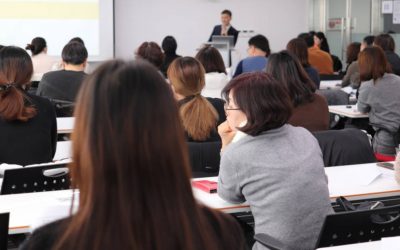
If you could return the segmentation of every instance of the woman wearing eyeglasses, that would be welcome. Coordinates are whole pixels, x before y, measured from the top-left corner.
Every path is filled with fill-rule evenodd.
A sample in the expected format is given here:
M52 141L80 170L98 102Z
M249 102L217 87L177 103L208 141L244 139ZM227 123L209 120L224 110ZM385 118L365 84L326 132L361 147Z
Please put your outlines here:
M224 104L223 100L216 98L206 98L201 95L201 93L205 85L205 72L204 68L199 61L192 57L182 57L174 60L169 67L167 75L170 81L175 98L178 102L181 120L186 133L187 140L190 141L203 142L208 141L219 141L220 137L218 136L217 127L220 124L225 120L225 113L223 108Z
M303 128L291 126L287 124L292 112L292 102L284 85L274 79L267 73L244 73L232 80L222 91L227 101L226 112L228 120L219 126L219 131L222 141L222 148L218 187L218 195L223 199L233 203L240 203L247 201L254 216L255 224L255 233L266 233L286 244L287 249L314 249L323 222L326 215L332 212L321 150L317 141L310 132ZM256 243L252 249L264 249L260 244Z

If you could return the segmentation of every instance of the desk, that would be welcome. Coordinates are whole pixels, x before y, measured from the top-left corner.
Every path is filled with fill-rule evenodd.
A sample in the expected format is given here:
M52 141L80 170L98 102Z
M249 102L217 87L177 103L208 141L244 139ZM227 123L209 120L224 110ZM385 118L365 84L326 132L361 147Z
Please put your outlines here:
M316 250L377 250L381 249L381 241L373 241L371 242L360 243L354 244L350 244L346 245L329 247L319 248Z
M58 118L57 119L57 133L60 134L65 134L72 133L74 126L75 118L73 117L60 117Z
M330 105L332 106L328 106L330 114L331 113L336 114L350 118L368 118L368 114L366 113L362 113L358 111L356 105Z
M72 190L61 190L59 191L55 191L6 195L0 195L0 213L6 212L10 212L9 234L27 233L32 229L52 221L69 216L69 212L71 205L72 194L73 194ZM75 209L78 205L79 194L77 190L75 201Z
M72 154L71 150L72 142L70 141L58 141L57 144L56 151L54 156L53 161L57 161L65 159L71 158Z
M328 178L328 185L331 202L335 201L338 196L343 196L350 200L356 200L380 197L386 197L400 195L400 185L397 184L394 178L394 171L375 166L377 163L370 163L368 164L364 164L330 167L325 168L325 172ZM223 200L216 194L210 194L195 188L193 188L195 198L200 202L212 208L220 210L227 213L245 212L250 211L249 205L245 203L241 204L232 204ZM370 185L362 185L354 181L354 178L362 178L361 172L362 173L369 170L375 171L377 170L381 172L381 176L377 177ZM213 181L217 181L217 177L210 177L206 178L198 178L193 180L207 179Z
M318 89L341 89L341 86L342 80L323 80L325 81L320 81L320 88Z

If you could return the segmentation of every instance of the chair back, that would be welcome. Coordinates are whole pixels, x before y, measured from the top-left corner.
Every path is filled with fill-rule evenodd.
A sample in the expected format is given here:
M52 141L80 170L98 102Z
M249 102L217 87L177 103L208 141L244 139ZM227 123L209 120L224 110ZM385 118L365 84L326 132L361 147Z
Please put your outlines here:
M386 207L372 210L356 211L339 213L328 215L325 219L316 247L317 248L357 243L380 240L383 237L400 236L400 205L396 206Z
M9 213L1 213L0 216L0 250L7 250L8 243L8 239L9 221Z
M313 134L318 141L323 155L324 165L327 167L332 166L336 166L367 163L376 162L375 156L367 134L358 129L352 128L348 128L340 130L331 130L314 132Z
M188 142L189 150L189 156L193 174L193 178L204 177L217 176L219 172L220 156L220 151L222 145L220 141L214 142Z
M58 164L54 165L47 165L43 166L27 167L15 169L11 169L5 170L0 195L10 194L38 192L69 189L70 187L69 169L67 168L66 164Z

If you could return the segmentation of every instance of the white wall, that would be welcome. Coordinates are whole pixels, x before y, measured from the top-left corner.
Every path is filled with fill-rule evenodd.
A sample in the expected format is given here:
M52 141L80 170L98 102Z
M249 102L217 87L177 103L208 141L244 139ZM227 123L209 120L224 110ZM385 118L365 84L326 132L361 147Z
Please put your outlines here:
M165 35L172 35L178 40L178 54L191 56L195 55L197 49L203 42L207 41L214 25L220 24L220 12L224 9L230 9L233 13L232 25L239 30L251 30L264 35L269 39L272 51L277 51L285 48L288 41L300 33L308 30L308 22L309 0L115 0L115 35L116 57L127 58L132 58L135 49L144 41L154 41L160 44ZM246 50L248 37L242 33L236 46L239 56L246 56Z

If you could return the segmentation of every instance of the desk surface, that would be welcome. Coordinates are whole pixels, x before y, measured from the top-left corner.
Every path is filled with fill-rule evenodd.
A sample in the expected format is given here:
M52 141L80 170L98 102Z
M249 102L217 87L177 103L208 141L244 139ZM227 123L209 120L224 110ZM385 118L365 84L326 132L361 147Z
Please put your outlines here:
M9 234L25 233L30 232L30 228L35 228L39 226L58 219L69 216L70 209L72 201L72 190L62 190L60 191L55 191L19 194L7 195L0 195L0 213L5 212L10 212ZM78 201L78 194L74 200Z
M57 131L59 134L63 134L72 133L74 126L75 118L73 117L60 117L58 118L57 119Z
M320 81L320 88L318 89L339 89L343 88L341 86L342 80L322 80L324 81Z
M368 118L368 114L366 113L362 113L358 111L356 105L330 105L329 108L329 112L335 114L351 118Z
M368 164L351 165L325 168L325 172L328 178L328 186L331 200L333 203L338 196L343 196L351 200L356 200L380 197L384 197L400 195L400 185L397 184L394 178L394 171L386 169L376 166L376 163L372 163ZM200 202L208 206L228 213L232 213L250 211L249 205L245 203L243 204L232 204L221 199L216 193L210 194L196 188L193 188L196 199ZM381 172L380 176L373 180L370 184L366 185L362 181L369 178L366 174L372 172ZM208 178L199 178L193 180L209 179L207 180L217 181L217 177L210 177Z
M372 242L367 242L363 243L351 244L346 245L320 248L316 249L318 250L377 250L381 249L383 250L381 247L381 241L374 241Z
M71 148L72 144L71 141L58 141L57 144L56 151L54 156L53 161L58 161L66 159L71 158L72 154Z

